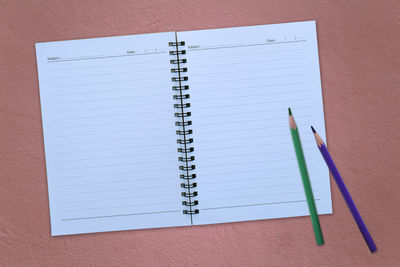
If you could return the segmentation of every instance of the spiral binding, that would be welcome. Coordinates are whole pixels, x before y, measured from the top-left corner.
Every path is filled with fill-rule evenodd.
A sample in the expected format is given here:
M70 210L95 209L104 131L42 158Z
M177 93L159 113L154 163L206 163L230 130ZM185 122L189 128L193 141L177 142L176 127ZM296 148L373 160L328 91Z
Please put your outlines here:
M193 134L193 130L187 127L192 125L192 121L190 120L191 112L187 110L191 107L189 101L191 95L185 92L189 89L189 85L185 84L188 80L188 76L183 75L189 70L181 65L187 63L186 59L182 57L186 54L186 50L180 48L185 45L185 41L180 42L170 42L169 46L174 49L168 53L175 58L170 60L170 64L174 65L170 72L175 75L171 79L174 84L171 89L177 93L172 98L178 102L173 106L178 110L175 113L175 117L179 119L175 123L176 126L181 127L175 132L179 137L176 142L181 146L176 150L183 155L178 157L178 159L182 164L179 168L182 172L180 175L180 179L184 181L180 185L183 190L181 196L187 199L182 201L182 205L187 208L183 210L183 214L193 215L199 213L199 209L193 208L199 204L198 200L193 199L199 195L196 190L197 184L194 180L197 174L193 173L196 167L193 163L196 157L192 155L195 149L191 145L193 142L193 138L187 137Z

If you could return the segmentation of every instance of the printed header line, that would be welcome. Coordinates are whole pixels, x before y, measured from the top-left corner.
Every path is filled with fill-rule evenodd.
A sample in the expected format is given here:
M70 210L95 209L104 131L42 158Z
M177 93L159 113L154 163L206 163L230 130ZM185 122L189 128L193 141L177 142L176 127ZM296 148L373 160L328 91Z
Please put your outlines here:
M192 51L207 50L219 49L232 48L246 47L255 46L271 45L275 44L292 43L302 42L306 42L306 40L296 40L294 41L274 42L268 43L266 43L251 44L243 45L225 46L218 47L202 48L192 49L188 49L188 51Z
M133 56L148 55L159 54L168 53L164 51L161 52L146 53L138 54L132 54L120 55L108 56L104 56L85 58L68 59L54 60L48 61L48 63L64 62L71 61L89 60L96 59L114 58L119 57L126 57Z

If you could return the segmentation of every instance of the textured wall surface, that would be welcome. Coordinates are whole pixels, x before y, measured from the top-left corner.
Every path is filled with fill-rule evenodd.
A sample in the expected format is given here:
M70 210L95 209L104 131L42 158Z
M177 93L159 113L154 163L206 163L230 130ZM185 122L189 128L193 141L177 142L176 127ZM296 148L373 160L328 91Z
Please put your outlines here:
M134 265L147 266L261 266L284 265L400 266L400 193L400 122L400 51L400 0L316 1L259 0L203 1L163 0L64 1L56 0L0 0L0 266L54 266L59 265L100 266ZM362 215L378 246L377 254L370 254L334 182L331 182L334 214L320 217L326 243L323 247L316 247L310 221L308 217L201 226L116 232L57 237L51 237L36 63L34 42L117 35L252 25L307 20L317 20L322 82L328 145Z

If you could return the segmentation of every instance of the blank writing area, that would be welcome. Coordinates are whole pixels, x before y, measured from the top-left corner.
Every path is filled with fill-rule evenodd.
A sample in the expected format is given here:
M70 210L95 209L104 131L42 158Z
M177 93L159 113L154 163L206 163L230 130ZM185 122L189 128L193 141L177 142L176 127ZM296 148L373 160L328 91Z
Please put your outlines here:
M48 179L52 228L52 235L184 225L189 223L181 213L180 194L177 161L173 103L170 82L171 77L168 50L168 42L174 40L174 33L156 34L93 39L37 44L37 51Z
M299 126L319 213L331 213L331 204L328 172L324 166L309 127L312 123L323 131L324 125L314 22L298 24L289 24L179 33L179 39L186 41L192 117L193 122L196 171L198 185L200 214L196 215L194 223L201 224L307 215L308 210L288 125L288 106L292 108Z

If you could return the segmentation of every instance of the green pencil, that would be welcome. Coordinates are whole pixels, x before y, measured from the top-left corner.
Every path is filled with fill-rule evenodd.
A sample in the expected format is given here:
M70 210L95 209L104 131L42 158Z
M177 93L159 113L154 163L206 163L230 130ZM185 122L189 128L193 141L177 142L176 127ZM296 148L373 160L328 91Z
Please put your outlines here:
M309 209L312 223L316 240L317 245L323 245L324 241L320 226L319 219L310 182L305 160L302 147L298 130L297 126L291 112L289 107L289 122L290 130L294 146L299 167L302 179L304 189Z

